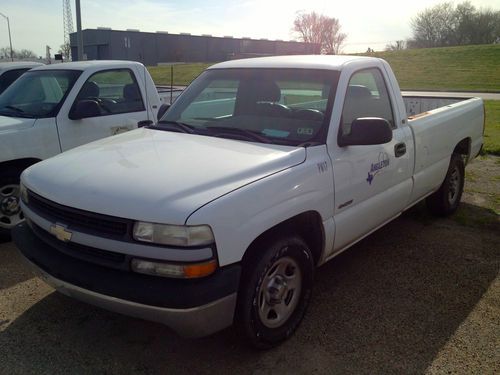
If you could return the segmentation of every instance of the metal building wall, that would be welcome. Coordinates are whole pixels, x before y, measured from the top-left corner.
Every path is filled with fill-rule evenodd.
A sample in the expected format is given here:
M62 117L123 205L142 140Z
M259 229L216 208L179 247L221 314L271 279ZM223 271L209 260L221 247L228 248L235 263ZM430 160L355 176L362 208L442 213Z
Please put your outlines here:
M139 61L146 65L156 65L163 62L214 62L227 60L232 58L273 55L300 54L315 54L319 52L318 45L298 42L246 39L237 38L158 33L149 33L130 30L125 31L105 29L87 29L83 31L84 52L89 60L97 60L110 59ZM77 52L76 41L76 33L72 33L70 37L73 60L76 61Z

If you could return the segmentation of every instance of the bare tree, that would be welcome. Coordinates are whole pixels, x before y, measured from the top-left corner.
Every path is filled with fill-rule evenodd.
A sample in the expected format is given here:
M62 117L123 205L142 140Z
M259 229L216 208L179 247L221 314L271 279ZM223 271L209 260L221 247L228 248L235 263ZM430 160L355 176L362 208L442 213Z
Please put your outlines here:
M25 49L23 49L18 52L17 53L17 57L21 59L37 58L35 57L37 57L35 53L31 50Z
M35 53L31 50L26 49L18 50L13 49L12 54L14 58L21 59L30 59L35 58L37 57ZM0 58L4 59L5 58L9 58L10 60L10 47L2 47L4 48L0 48Z
M71 48L70 43L66 43L61 45L59 50L58 53L62 54L65 60L70 60L71 58Z
M406 49L406 41L402 40L398 40L393 43L387 44L385 48L386 51L397 51Z
M341 31L341 26L338 19L319 14L315 12L309 13L299 13L295 19L293 29L298 35L300 40L305 42L317 44L320 46L320 52L324 54L338 54L341 52L343 44L348 35L342 32Z

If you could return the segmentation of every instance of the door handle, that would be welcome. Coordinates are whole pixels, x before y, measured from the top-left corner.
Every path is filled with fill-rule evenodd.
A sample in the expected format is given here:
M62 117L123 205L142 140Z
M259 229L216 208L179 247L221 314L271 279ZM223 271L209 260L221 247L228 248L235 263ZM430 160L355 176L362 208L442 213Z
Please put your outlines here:
M406 152L406 145L403 141L402 143L399 143L394 146L395 153L395 157L399 157L403 156Z
M151 120L142 120L144 121L139 121L137 124L137 125L139 128L152 125L153 123L153 121Z

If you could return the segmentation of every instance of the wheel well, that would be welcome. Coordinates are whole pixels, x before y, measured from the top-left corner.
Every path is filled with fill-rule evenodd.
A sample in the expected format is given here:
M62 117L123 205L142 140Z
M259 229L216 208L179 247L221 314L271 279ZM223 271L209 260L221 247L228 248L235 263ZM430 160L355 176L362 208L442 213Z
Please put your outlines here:
M24 158L22 159L12 160L0 163L0 169L2 170L8 168L16 169L20 169L21 171L38 162L42 160L34 158Z
M471 150L471 139L469 138L465 138L458 143L454 149L453 152L461 155L464 156L464 160L466 164L469 159L469 158Z
M307 211L284 221L267 230L256 238L247 249L244 255L242 263L245 264L249 258L253 258L259 250L261 251L266 242L271 241L273 237L280 235L295 234L301 237L307 244L313 256L314 262L316 265L320 259L324 245L324 232L321 217L317 211Z

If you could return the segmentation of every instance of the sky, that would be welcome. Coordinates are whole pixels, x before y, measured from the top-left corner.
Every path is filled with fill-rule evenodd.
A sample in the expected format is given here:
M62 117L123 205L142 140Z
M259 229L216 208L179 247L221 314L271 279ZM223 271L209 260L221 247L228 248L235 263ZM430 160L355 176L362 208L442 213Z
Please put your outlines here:
M216 36L226 36L290 40L296 37L292 30L293 22L298 12L306 12L315 11L340 20L342 31L348 34L343 53L365 52L368 47L382 51L387 43L411 37L410 19L420 11L442 2L442 0L370 0L366 1L346 0L216 0L205 1L199 0L81 0L82 28L110 27L117 30L134 29L151 32L166 31L173 33L210 34ZM52 49L52 53L56 53L63 41L63 23L62 0L0 0L0 13L9 17L11 30L13 49L32 49L38 56L45 56L45 49L48 44ZM7 22L0 16L0 47L9 46ZM479 8L483 7L500 8L500 0L471 0L472 4ZM75 1L71 0L74 27L76 31ZM458 4L463 1L451 1Z

